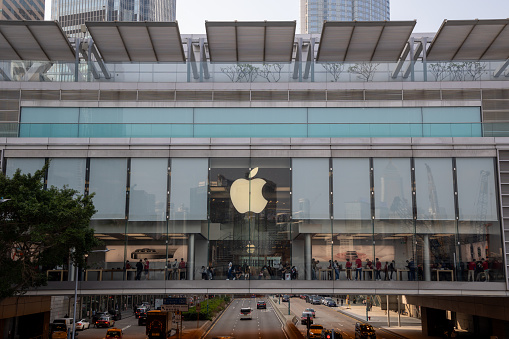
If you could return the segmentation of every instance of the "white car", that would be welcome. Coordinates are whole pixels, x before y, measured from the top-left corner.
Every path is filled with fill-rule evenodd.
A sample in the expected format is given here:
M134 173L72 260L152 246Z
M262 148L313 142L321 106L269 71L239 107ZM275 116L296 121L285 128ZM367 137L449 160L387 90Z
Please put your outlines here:
M240 313L240 319L252 319L252 311L254 311L250 308L241 308Z
M90 324L86 319L82 319L78 321L77 321L75 326L76 330L83 330L88 329L90 328Z

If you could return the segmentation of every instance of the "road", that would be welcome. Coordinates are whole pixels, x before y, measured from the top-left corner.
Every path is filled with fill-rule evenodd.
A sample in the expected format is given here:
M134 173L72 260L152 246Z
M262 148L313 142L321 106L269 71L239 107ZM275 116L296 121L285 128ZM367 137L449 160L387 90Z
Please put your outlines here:
M343 336L344 339L351 339L355 338L355 324L358 320L338 312L336 307L328 307L324 305L312 305L304 300L299 298L291 298L291 311L299 317L306 308L314 308L317 317L314 320L314 324L319 324L324 326L324 328L334 328L339 330ZM377 328L376 328L377 339L401 339L402 337L396 334ZM296 326L305 336L306 333L306 325L301 325L300 320Z
M282 329L282 324L267 299L263 299L267 302L267 309L256 310L256 301L262 299L246 298L244 299L234 299L230 305L207 334L205 338L211 339L217 336L230 336L243 339L287 339ZM246 319L240 320L240 309L243 307L251 307L253 310L253 316L251 320Z
M122 313L123 318L115 323L114 327L122 329L124 334L123 339L142 339L146 338L145 331L145 326L139 326L136 318L128 310ZM89 327L91 328L83 331L77 331L78 335L75 339L102 339L106 336L107 328L99 328Z

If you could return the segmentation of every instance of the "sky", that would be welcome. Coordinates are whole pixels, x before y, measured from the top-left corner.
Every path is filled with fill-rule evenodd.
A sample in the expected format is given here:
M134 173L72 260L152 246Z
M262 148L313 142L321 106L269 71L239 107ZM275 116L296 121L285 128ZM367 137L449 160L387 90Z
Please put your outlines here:
M290 21L297 20L297 29L296 33L300 33L300 0L177 0L177 19L181 34L196 34L205 33L205 21L258 21L262 20L277 21ZM414 30L415 33L436 32L439 28L444 19L456 20L461 19L504 19L509 17L509 0L391 0L391 20L417 20L417 24ZM50 18L49 4L52 0L46 0L46 19Z

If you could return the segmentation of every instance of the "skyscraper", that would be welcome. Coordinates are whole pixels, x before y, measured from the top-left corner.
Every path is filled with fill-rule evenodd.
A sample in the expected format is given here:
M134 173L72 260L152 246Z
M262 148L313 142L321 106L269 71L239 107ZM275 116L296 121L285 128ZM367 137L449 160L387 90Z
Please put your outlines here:
M379 21L390 20L390 0L301 0L301 33L321 33L322 27L324 21Z
M16 0L0 0L0 20L44 20L44 11L45 7L44 0L34 0L30 1Z
M106 0L52 0L52 12L51 19L59 22L65 32L70 36L76 36L76 34L81 32L81 25L88 21L176 21L176 0L118 0L114 1Z

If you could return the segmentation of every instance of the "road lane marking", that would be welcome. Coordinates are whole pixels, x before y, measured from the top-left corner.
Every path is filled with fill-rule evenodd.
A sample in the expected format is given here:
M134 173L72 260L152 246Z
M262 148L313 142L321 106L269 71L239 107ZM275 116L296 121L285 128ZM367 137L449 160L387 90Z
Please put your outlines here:
M125 330L131 327L131 325L127 325L126 327L122 328L122 331L126 331Z

